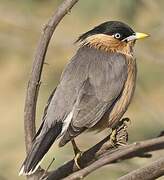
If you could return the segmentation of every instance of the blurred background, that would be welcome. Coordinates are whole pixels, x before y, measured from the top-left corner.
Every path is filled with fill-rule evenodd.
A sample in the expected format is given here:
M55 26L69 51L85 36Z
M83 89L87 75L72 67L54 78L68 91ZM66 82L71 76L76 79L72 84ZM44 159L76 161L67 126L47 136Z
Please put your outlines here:
M80 34L105 21L112 20L120 20L125 22L132 26L134 30L151 34L151 38L136 43L136 54L138 66L138 71L137 86L134 99L126 114L131 120L131 124L129 124L129 130L130 142L142 140L154 137L158 135L160 131L164 130L164 34L164 13L163 9L164 5L164 0L123 0L81 0L73 9L71 13L65 17L58 27L50 44L46 58L46 62L50 65L45 65L44 68L37 109L37 128L39 125L43 110L49 95L58 83L60 75L64 66L74 54L78 46L73 44L76 39ZM26 89L29 76L36 47L44 25L62 0L0 0L0 83L0 112L1 116L0 125L0 180L22 180L26 178L18 176L18 170L25 156L24 136L23 125L23 114ZM86 178L87 180L98 179L104 180L107 179L114 180L132 170L147 164L156 159L164 155L164 150L153 154L153 159L149 159L136 158L113 165L103 167ZM64 147L59 149L56 142L43 162L43 167L47 167L53 156L56 159L51 168L56 167L73 157L72 147L69 144ZM78 143L82 150L85 150L106 136L108 132L105 131L99 134L89 133L83 135L78 138Z

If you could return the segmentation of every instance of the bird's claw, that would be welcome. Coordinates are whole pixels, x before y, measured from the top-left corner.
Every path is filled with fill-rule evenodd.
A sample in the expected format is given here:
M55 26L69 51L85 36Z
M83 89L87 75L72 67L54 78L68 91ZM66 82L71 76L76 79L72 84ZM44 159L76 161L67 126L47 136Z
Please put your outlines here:
M80 151L75 155L74 160L74 162L77 168L80 170L81 168L78 162L78 161L82 155L84 153Z
M128 141L128 131L127 133L128 122L130 122L130 119L128 118L122 118L124 119L120 120L116 127L112 129L112 133L111 133L109 141L111 146L114 147L122 146L126 146Z

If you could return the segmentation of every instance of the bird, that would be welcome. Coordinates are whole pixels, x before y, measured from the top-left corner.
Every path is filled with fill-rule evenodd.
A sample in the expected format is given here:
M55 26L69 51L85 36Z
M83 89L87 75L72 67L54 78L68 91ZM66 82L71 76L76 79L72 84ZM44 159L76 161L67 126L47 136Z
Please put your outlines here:
M70 142L72 142L75 157L78 156L80 151L75 142L75 138L83 132L95 130L100 131L106 128L112 129L116 123L118 123L126 111L130 104L133 96L136 84L137 67L134 52L134 47L136 40L145 38L149 36L148 34L136 32L127 24L119 21L107 21L95 27L83 34L79 36L76 42L79 46L78 50L63 70L59 83L50 96L45 108L41 124L33 140L33 144L20 169L19 175L31 175L37 170L43 158L55 141L59 139L59 148Z

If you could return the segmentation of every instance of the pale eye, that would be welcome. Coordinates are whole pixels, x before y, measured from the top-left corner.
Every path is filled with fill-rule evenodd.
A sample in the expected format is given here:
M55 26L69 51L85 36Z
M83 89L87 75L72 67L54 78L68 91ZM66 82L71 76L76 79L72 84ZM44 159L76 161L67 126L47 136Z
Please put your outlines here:
M114 37L117 39L119 39L121 37L120 33L116 33L115 35L114 33Z

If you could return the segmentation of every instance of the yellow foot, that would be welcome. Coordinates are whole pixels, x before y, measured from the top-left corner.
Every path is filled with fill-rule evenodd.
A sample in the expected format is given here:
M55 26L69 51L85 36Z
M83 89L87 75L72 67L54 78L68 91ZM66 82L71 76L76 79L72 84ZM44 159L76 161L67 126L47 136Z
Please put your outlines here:
M80 171L81 168L78 162L79 158L82 156L83 152L80 151L75 155L74 160L76 166Z
M112 146L115 147L117 139L116 140L116 136L117 132L115 128L113 131L112 129L112 133L111 133L109 141Z
M116 146L126 146L128 142L128 134L127 130L128 126L128 122L130 122L130 119L129 118L125 118L121 120L119 125L117 126L119 127L116 127L117 132L116 137Z

